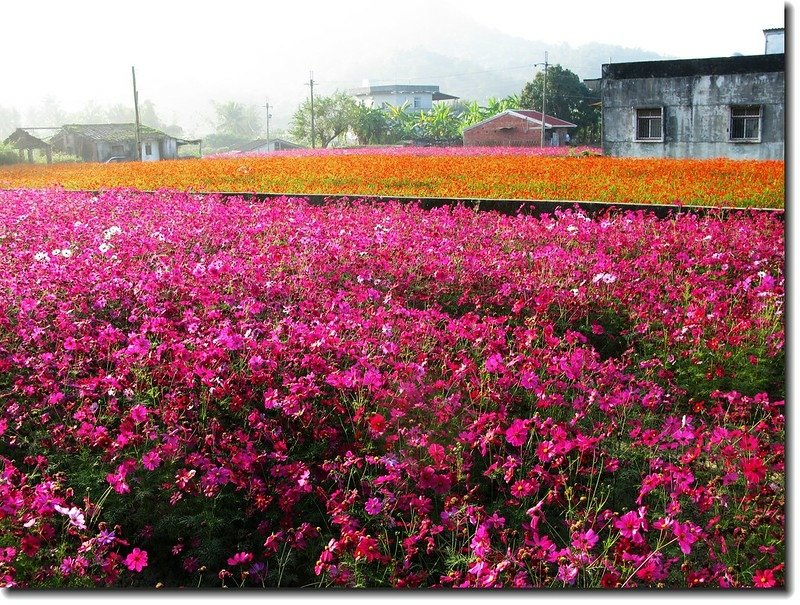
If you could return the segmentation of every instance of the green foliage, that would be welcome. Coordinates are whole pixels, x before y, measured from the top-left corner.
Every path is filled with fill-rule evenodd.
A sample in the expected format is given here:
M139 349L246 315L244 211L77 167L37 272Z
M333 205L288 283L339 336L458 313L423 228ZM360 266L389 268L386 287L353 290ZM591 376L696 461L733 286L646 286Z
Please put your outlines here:
M246 141L260 136L262 129L262 118L257 107L252 105L246 106L237 102L230 101L223 103L212 102L217 116L216 130L218 134L225 135Z
M306 99L300 106L293 116L290 133L295 139L313 147L317 146L325 148L346 135L356 118L358 107L356 100L344 92L337 92L329 96L317 96L314 100L314 123L313 134L311 129L312 116L310 99Z
M8 145L0 143L0 165L10 165L18 163L22 161L19 156L18 150Z
M356 104L351 125L352 131L360 145L371 145L394 142L392 128L387 113L380 108L368 107L364 105Z
M600 139L600 110L596 104L599 99L583 84L575 73L558 65L552 65L547 72L545 103L545 114L574 123L578 126L573 139L573 143L588 144L597 144ZM525 85L519 96L519 102L523 108L542 110L542 90L545 84L543 72L538 72L534 79Z
M460 140L464 128L504 111L521 107L519 96L513 95L502 99L490 98L485 106L479 105L476 101L451 104L447 103L436 103L427 111L412 111L408 102L398 106L368 107L360 104L343 92L338 92L328 97L316 97L314 105L315 131L315 144L324 147L334 144L343 144L348 133L352 133L359 145L396 144L405 141L419 141L432 143L453 142ZM303 102L293 117L290 134L293 138L311 146L311 110L310 99Z

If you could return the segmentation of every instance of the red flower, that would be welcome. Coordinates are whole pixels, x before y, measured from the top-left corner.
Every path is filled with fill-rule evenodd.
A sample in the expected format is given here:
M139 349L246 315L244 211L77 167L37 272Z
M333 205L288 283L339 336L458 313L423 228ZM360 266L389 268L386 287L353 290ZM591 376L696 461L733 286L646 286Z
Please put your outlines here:
M748 482L752 484L760 482L766 475L766 468L762 460L758 458L752 458L744 461L741 465L742 471Z
M610 571L603 574L600 581L602 588L610 589L618 587L620 578L620 573Z
M765 570L757 570L753 576L753 585L757 588L771 588L775 586L775 579L773 571L770 568Z
M362 536L355 551L355 558L357 559L361 558L365 559L369 562L380 558L380 553L378 548L378 544L376 539L369 536Z
M383 415L377 413L370 417L368 422L373 432L379 435L385 431L387 425L386 420Z

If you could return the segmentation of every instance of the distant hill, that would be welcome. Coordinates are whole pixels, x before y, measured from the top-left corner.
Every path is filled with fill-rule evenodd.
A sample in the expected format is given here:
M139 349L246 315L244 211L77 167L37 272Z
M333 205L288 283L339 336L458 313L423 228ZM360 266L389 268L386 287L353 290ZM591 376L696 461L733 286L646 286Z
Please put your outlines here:
M582 79L600 78L603 63L656 60L671 58L640 49L597 43L573 46L567 41L556 45L509 35L458 15L436 19L435 15L415 23L409 32L400 21L391 32L364 32L353 38L344 39L341 43L342 51L353 50L357 60L344 63L336 61L334 57L322 57L315 65L315 76L320 82L320 94L361 86L366 80L371 84L415 83L439 85L442 91L464 99L485 102L488 98L520 93L524 85L533 78L540 68L533 65L543 62L547 51L549 64L558 64L574 72ZM292 117L276 115L277 124Z

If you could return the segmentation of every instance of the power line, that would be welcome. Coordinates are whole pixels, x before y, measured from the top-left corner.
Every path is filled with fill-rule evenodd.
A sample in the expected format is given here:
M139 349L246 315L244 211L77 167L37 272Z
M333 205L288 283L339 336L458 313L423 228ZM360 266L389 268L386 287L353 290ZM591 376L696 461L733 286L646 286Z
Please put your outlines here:
M530 69L530 64L517 66L500 68L496 68L476 71L458 73L446 75L424 76L407 76L395 78L391 81L397 80L409 80L414 79L418 80L423 79L443 79L488 73L521 69ZM343 84L352 83L352 80L329 80L325 81L318 81L317 84ZM390 81L386 79L379 79L378 81Z

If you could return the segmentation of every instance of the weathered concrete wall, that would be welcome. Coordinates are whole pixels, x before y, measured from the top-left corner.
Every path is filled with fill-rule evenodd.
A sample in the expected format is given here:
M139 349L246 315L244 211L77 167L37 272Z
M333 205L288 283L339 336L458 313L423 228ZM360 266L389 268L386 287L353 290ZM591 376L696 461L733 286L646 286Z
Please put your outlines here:
M785 71L775 71L764 73L740 73L705 75L686 75L674 77L604 78L602 83L603 149L605 154L613 156L654 157L691 157L704 158L723 157L749 159L783 159L785 142ZM730 105L762 105L761 142L730 142ZM644 107L664 107L664 142L635 142L635 123L636 109Z

